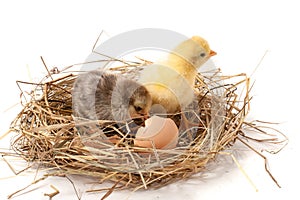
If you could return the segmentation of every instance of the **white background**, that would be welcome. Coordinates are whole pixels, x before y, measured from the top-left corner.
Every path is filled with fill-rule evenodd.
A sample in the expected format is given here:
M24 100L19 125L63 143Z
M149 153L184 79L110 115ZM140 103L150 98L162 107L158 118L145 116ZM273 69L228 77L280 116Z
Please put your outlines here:
M0 68L0 133L4 134L19 108L7 109L19 101L19 93L15 81L20 80L28 81L33 78L42 77L45 72L39 56L43 56L48 66L61 68L74 63L82 62L91 51L93 45L99 33L104 30L111 36L137 28L163 28L173 30L188 36L201 35L209 41L211 48L219 54L213 58L217 66L222 68L223 74L234 74L244 72L250 75L253 71L267 50L266 56L252 77L256 82L252 93L254 97L251 108L251 118L282 123L277 127L289 137L290 143L282 152L276 155L268 155L270 167L273 174L282 186L279 190L265 173L262 159L244 148L238 153L237 158L255 184L259 191L255 191L233 162L225 156L219 156L227 160L223 168L221 160L215 164L219 167L212 168L211 177L207 178L198 176L157 190L143 191L132 194L128 191L114 193L107 199L124 199L128 197L132 199L156 200L161 199L267 199L297 198L298 181L300 177L297 165L299 158L299 137L298 129L299 103L298 99L299 73L300 64L299 59L300 32L298 27L300 18L298 2L290 0L281 1L277 0L243 1L234 0L220 1L213 0L199 1L191 1L187 0L179 2L169 1L57 1L12 1L8 3L0 2ZM62 192L53 199L76 199L72 186L65 178L52 178L28 189L33 190L14 199L49 199L42 194L51 192L50 183ZM0 199L6 199L7 195L29 184L34 178L34 172L15 177L5 163L0 159ZM87 188L91 188L91 184L85 184L93 181L86 177L73 178L81 193ZM81 194L83 199L99 199L103 194ZM1 148L7 147L9 138L0 141ZM239 150L238 143L234 149Z

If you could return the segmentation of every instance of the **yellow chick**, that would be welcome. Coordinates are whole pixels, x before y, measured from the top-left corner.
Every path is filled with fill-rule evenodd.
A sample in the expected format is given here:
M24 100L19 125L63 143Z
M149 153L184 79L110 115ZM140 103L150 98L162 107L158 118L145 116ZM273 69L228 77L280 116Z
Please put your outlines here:
M182 110L193 101L194 92L193 89L198 68L202 65L212 56L216 54L215 52L211 50L206 40L198 36L193 36L193 37L181 43L175 47L173 51L169 53L166 59L158 61L152 65L146 67L141 73L139 80L148 90L152 98L152 105L158 104L164 108L165 112L170 114L178 112Z

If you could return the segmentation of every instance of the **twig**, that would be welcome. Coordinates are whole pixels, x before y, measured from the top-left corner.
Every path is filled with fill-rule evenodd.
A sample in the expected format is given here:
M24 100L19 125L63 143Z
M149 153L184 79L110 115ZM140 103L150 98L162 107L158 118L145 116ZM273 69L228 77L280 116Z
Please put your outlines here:
M44 196L48 196L49 198L49 200L50 200L55 196L60 193L58 189L52 185L49 186L55 191L51 193L44 193Z
M41 178L34 181L28 185L24 187L9 195L8 194L8 199L12 198L13 196L24 190L25 190L31 186L38 183L39 182L44 180L50 176L47 174L45 175Z
M244 141L238 137L237 138L238 140L242 142L242 143L253 151L257 154L264 159L265 165L265 169L268 174L276 185L280 188L281 188L281 187L275 178L270 171L268 165L268 161L266 157L259 152L254 148Z
M96 40L93 46L92 51L93 53L95 49L98 42L100 38L104 32L104 30L102 30Z
M4 155L2 155L2 158L4 161L15 175L19 175L21 173L25 171L31 167L33 166L31 165L17 172L9 162L5 159Z
M9 130L5 132L5 133L0 136L0 140L1 140L7 136L7 135L13 131L13 129L9 129Z
M42 56L40 56L41 59L45 68L47 71L49 77L53 80L53 78L44 60Z
M144 178L142 173L139 169L139 167L131 152L128 148L129 147L126 148L128 153L133 161L134 164L136 168L137 169L142 181L144 188L147 189L147 185Z
M243 174L251 185L255 190L257 193L258 191L258 190L256 186L249 176L238 161L232 153L224 152L219 152L219 154L221 154L230 155L230 156L238 168Z
M65 177L66 177L68 181L69 179L70 184L71 183L76 195L78 200L82 199L81 198L75 185L73 181L66 175Z
M110 196L115 189L118 184L124 179L126 175L125 175L118 181L110 188L109 189L101 199L101 200L105 200L108 196Z
M264 59L269 51L270 50L266 50L261 58L256 66L253 71L250 75L249 77L253 77L254 73L256 72L258 68L261 64Z

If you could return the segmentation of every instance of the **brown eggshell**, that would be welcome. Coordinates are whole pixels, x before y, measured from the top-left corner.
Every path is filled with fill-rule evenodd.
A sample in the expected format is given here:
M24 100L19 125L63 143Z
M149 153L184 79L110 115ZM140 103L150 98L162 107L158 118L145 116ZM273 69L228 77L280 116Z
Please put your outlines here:
M149 148L153 148L153 144L157 149L168 149L175 148L177 144L178 138L178 129L174 121L168 118L164 118L156 116L153 116L145 121L145 127L142 127L137 131L136 138L134 141L134 145L140 147Z

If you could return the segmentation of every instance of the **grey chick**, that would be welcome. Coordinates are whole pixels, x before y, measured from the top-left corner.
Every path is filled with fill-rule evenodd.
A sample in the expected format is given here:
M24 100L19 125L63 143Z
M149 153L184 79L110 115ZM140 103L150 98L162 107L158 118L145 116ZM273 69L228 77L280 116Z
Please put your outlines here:
M72 96L73 109L73 113L75 117L93 120L105 120L122 121L139 118L147 118L152 102L150 94L144 86L132 80L127 79L123 76L109 73L99 70L94 70L79 76L74 84Z

